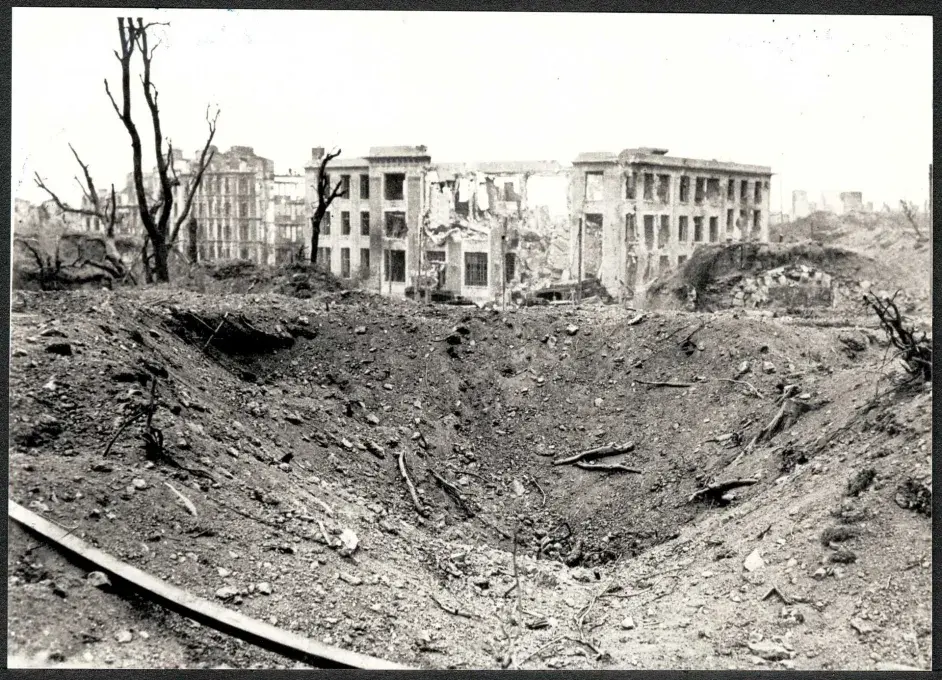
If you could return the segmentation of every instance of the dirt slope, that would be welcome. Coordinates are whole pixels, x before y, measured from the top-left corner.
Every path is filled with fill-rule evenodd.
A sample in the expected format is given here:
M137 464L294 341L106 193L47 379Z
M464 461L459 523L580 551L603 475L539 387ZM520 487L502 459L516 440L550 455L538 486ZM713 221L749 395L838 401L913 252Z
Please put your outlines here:
M152 290L127 293L26 294L12 322L10 497L131 563L196 593L333 644L423 667L497 668L510 658L521 667L743 668L757 663L802 668L874 668L878 662L929 664L930 521L894 502L899 484L928 474L929 387L891 391L870 404L877 380L884 347L874 331L785 323L747 314L654 314L635 326L621 309L486 311L431 307L340 290L303 300L275 295L213 295ZM114 604L114 617L72 603L109 597L82 580L80 572L11 533L9 648L29 656L42 650L60 659L129 665L273 665L271 657L179 623L142 624L126 605ZM735 432L745 446L775 414L783 385L799 385L793 396L810 408L794 425L753 450L709 441ZM610 442L634 441L635 450L616 459L641 474L599 472L551 464L552 458ZM139 422L128 427L105 457L104 448L135 405L145 404L155 374L159 407L153 421L171 458L147 458ZM748 475L759 479L726 508L686 502L701 483ZM821 529L842 522L855 528L853 563L826 562L838 550L821 544ZM513 611L511 536L516 530L523 609L547 620L546 628ZM771 582L806 601L792 605L804 622L762 597ZM397 457L401 450L426 512L419 516L400 476ZM581 642L573 619L609 582L622 587L599 598L585 618L588 646ZM847 479L868 466L877 476L860 496L845 497ZM756 547L767 564L745 573L742 561ZM194 502L196 517L178 503L167 482ZM344 529L356 533L358 548L344 557ZM852 617L879 627L863 634L848 626ZM158 638L140 640L139 626L168 640L158 655ZM691 383L690 387L651 387L636 380ZM823 560L832 573L814 578ZM445 612L455 605L472 619ZM771 635L789 636L765 649ZM756 655L794 657L760 662ZM835 518L844 503L855 512ZM114 638L131 629L130 644ZM831 642L819 636L835 625Z

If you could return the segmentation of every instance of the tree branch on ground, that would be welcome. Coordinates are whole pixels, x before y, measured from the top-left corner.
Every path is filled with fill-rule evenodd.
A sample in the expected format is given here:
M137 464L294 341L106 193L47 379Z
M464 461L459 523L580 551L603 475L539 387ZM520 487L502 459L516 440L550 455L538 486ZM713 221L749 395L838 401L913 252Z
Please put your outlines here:
M900 199L900 207L902 212L916 233L919 240L924 239L922 232L919 227L916 218L918 210L914 204Z
M873 293L866 293L864 297L864 303L875 312L890 342L899 352L899 357L903 363L907 372L913 377L920 377L926 381L930 381L932 376L932 345L927 333L923 331L917 331L913 325L906 322L894 301L896 296L881 299Z

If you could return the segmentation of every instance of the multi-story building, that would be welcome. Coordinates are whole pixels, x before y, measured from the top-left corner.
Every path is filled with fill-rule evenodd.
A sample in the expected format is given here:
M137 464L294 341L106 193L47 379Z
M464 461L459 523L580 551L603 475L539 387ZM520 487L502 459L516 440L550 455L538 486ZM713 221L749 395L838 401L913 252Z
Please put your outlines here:
M399 295L409 292L448 293L476 300L490 300L524 282L557 277L565 271L568 233L567 174L557 162L462 163L433 164L425 146L412 147L373 147L365 158L335 158L327 165L332 187L340 181L344 192L335 200L321 225L318 260L341 278L358 277L374 290ZM319 147L312 150L312 162L306 167L309 211L317 202L317 174L325 151ZM310 224L304 238L310 244Z
M276 233L266 218L271 213L269 204L274 176L274 163L270 160L256 155L251 146L232 146L228 152L220 152L213 147L215 153L204 174L189 214L197 220L199 259L236 258L251 260L261 264L272 264L275 259ZM187 179L180 175L181 187L176 189L178 200ZM195 163L189 163L190 172L195 170Z
M296 260L309 250L310 244L304 241L305 227L308 221L308 214L305 185L305 176L290 170L287 175L274 175L272 179L266 221L274 231L274 264L280 264Z
M395 294L404 294L409 277L406 272L418 273L418 238L423 206L423 181L430 161L425 146L372 147L368 156L363 158L333 159L328 166L332 188L340 181L344 190L333 202L321 225L318 260L339 276L346 278L356 276L372 281L372 287ZM324 148L314 148L311 163L306 167L307 203L311 212L317 201L317 175L324 152ZM311 225L309 220L304 231L305 244L311 244Z
M582 153L575 159L571 189L572 223L571 255L576 281L594 275L612 295L622 298L642 292L657 275L683 263L699 244L745 240L768 241L769 185L772 173L770 167L666 156L665 149L633 148L618 153Z

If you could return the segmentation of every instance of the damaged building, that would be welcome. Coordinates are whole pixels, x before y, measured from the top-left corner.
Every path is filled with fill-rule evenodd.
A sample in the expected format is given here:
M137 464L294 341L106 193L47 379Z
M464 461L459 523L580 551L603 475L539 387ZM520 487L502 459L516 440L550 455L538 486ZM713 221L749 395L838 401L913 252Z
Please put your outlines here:
M568 173L559 163L544 161L524 162L432 163L425 146L408 147L373 147L365 158L333 159L328 166L332 186L341 183L342 191L322 223L318 259L341 278L359 278L366 286L387 294L424 296L431 299L460 298L480 302L523 295L527 290L569 277L569 238ZM324 149L314 148L307 170L308 205L316 204L317 173ZM310 241L310 224L305 238Z
M627 299L641 294L652 280L686 261L697 246L702 244L745 240L768 242L769 188L772 173L770 167L668 156L666 149L634 148L617 153L593 152L580 154L573 162L571 257L576 281L596 277L612 297Z

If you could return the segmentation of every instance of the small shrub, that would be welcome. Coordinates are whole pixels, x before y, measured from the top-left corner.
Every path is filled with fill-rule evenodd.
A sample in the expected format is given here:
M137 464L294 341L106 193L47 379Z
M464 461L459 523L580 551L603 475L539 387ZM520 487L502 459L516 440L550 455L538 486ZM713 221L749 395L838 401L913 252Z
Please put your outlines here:
M828 546L832 543L839 543L858 536L858 531L852 527L844 526L837 526L825 529L822 533L821 542L824 546Z
M848 481L847 490L847 495L852 497L857 496L871 485L876 476L876 471L872 468L867 468L860 471Z

